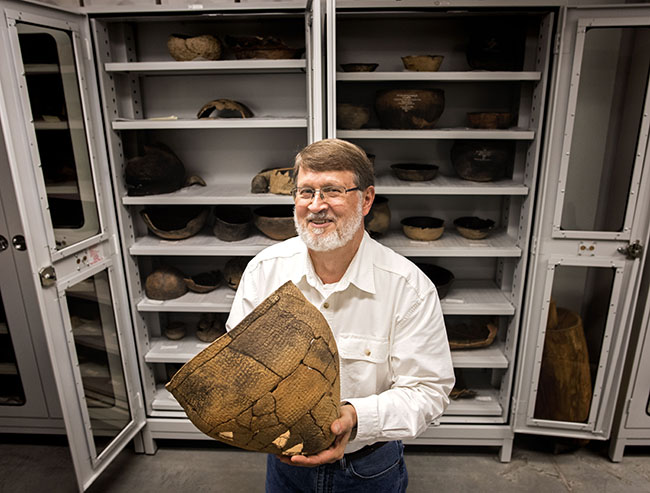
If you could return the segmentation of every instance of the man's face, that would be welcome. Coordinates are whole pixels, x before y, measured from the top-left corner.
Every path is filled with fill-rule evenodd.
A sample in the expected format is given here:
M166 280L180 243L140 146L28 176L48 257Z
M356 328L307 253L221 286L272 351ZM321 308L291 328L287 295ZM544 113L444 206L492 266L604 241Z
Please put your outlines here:
M302 199L298 196L295 201L294 219L297 231L309 249L316 251L328 251L343 247L349 243L358 234L362 234L364 216L369 212L374 196L374 188L370 187L365 191L350 191L335 199L321 198L320 191L316 192L311 200ZM309 187L316 190L328 186L338 186L346 189L355 188L354 175L351 171L337 171L317 172L301 169L296 180L297 187Z

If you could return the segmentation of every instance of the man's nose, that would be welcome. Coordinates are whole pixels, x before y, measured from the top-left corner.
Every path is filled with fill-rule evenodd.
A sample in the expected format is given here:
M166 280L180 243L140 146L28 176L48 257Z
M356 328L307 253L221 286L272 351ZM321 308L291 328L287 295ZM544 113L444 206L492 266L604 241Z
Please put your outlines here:
M327 202L322 199L321 192L319 189L314 195L314 196L308 207L311 212L317 212L323 210L328 207Z

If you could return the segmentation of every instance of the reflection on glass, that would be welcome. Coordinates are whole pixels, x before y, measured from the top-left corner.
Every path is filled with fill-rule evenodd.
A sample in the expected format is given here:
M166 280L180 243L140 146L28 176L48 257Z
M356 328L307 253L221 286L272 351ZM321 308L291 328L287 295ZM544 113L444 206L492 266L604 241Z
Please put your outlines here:
M614 28L590 28L586 33L571 146L570 156L561 223L562 230L597 231L615 232L623 230L627 204L633 169L650 65L650 27L618 27Z
M24 405L26 401L24 391L18 369L16 359L1 295L0 296L0 405L6 405L19 406Z
M48 204L57 250L69 246L99 233L99 224L83 117L71 32L18 22L17 27L27 87L44 181L46 185Z
M536 404L534 418L574 422L587 422L591 404L594 383L597 379L599 362L609 307L615 271L613 268L558 266L555 270L540 373L538 384Z
M130 413L127 400L125 381L117 337L116 325L112 305L108 275L103 271L90 278L66 289L66 298L90 421L97 454L130 422Z

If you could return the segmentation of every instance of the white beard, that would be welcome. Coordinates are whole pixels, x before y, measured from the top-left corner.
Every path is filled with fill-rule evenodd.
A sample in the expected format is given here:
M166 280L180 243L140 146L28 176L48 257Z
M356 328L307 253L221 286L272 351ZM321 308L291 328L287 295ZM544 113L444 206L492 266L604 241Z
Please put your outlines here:
M318 213L310 213L303 219L302 223L297 220L294 207L294 221L296 229L299 235L308 248L313 251L331 251L342 247L349 243L354 237L359 228L363 227L363 220L362 201L359 201L357 209L354 214L347 221L339 220L335 223L336 229L328 233L318 229L314 230L309 229L308 224L309 220L327 219L331 219L326 211Z

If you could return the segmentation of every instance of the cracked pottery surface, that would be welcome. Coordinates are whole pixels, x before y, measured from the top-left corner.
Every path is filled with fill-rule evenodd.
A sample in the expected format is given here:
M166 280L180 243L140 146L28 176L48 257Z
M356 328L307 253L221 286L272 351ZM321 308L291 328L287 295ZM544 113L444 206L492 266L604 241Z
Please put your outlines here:
M340 392L338 354L334 337L324 317L302 294L293 283L287 282L265 300L235 328L215 341L181 368L166 386L186 411L189 418L202 432L215 439L244 449L275 454L289 455L318 453L331 445L335 438L330 429L331 423L339 417Z

